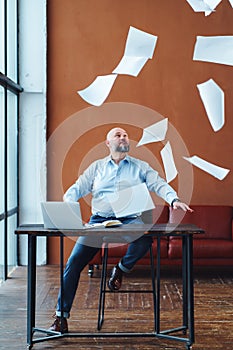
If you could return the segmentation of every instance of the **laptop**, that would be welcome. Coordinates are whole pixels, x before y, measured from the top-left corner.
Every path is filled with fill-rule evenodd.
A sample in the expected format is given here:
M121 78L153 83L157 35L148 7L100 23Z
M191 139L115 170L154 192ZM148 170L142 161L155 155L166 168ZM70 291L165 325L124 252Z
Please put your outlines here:
M83 224L81 215L80 204L77 202L63 202L49 201L47 202L42 202L41 205L42 212L44 223L44 228L53 229L68 229L72 230L79 229L84 229L85 227Z
M107 194L107 197L117 219L118 218L125 217L144 212L155 208L152 198L147 187L145 183L141 183L134 186L132 186L114 193Z

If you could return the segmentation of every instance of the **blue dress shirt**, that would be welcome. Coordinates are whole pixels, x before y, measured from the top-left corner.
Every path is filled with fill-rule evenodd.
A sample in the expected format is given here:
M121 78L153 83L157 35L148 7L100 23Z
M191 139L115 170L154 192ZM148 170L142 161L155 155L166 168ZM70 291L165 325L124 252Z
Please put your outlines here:
M64 195L64 201L77 201L82 197L90 193L92 194L92 214L104 217L109 217L114 216L111 206L107 198L108 194L117 192L124 189L143 183L145 183L149 191L154 192L160 197L164 199L167 203L171 204L174 199L177 198L177 194L171 186L162 178L158 174L147 162L137 159L127 155L118 165L111 159L111 156L98 160L92 163L77 180L66 192Z

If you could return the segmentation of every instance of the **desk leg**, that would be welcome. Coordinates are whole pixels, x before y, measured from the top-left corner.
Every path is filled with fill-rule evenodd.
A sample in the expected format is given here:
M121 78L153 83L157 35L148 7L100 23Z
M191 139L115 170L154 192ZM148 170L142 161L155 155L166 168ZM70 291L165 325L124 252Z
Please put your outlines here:
M98 318L97 329L100 331L104 321L105 298L106 288L107 269L108 251L108 243L105 243L104 246L104 254L103 259L101 276L100 287L99 303L98 312Z
M161 266L161 238L159 235L157 238L157 263L156 280L157 284L156 303L156 333L159 334L160 332L160 284L161 270L160 272Z
M153 248L151 244L150 249L150 256L151 272L152 288L153 300L154 318L154 329L156 333L156 298L157 300L156 295L155 278L155 268L154 263Z
M63 280L64 266L64 238L61 234L60 239L60 293L61 297L60 301L61 313L61 333L65 333L63 332L64 326L64 320L63 316L64 310L64 284Z
M188 327L188 312L187 293L187 238L188 237L184 236L182 238L182 281L183 287L182 291L183 307L183 325L185 328L183 332L185 334L186 334Z
M187 285L188 311L188 315L189 333L189 337L191 344L194 343L195 339L194 334L194 296L193 275L193 236L191 235L187 235Z
M36 308L35 302L36 280L36 236L32 235L28 235L28 274L27 295L27 341L28 349L32 349L33 329L35 326L35 306Z

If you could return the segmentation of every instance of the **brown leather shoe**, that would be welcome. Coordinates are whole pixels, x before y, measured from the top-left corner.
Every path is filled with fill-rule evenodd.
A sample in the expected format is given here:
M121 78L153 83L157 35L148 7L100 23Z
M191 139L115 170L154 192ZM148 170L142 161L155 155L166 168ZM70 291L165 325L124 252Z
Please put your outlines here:
M118 291L121 287L123 275L123 271L120 269L118 265L117 265L112 269L111 276L108 282L108 286L111 291Z
M68 333L68 326L67 319L63 317L64 318L59 317L55 315L54 316L52 316L56 319L55 320L48 330L51 331L66 333ZM61 326L62 323L62 328Z

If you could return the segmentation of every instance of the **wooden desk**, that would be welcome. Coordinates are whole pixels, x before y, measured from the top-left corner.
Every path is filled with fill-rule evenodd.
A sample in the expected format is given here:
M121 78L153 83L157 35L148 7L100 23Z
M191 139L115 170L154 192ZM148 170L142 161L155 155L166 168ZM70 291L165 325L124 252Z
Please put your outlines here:
M194 335L194 301L193 278L193 235L205 233L203 230L194 225L157 224L153 225L134 225L130 224L112 228L100 228L80 230L53 230L45 229L39 225L32 225L19 227L15 232L17 235L28 235L28 267L27 302L27 348L31 349L33 344L52 339L64 337L97 337L102 338L107 337L111 338L118 337L152 337L163 338L172 340L182 342L186 345L186 349L190 349L195 340ZM94 234L103 237L117 237L117 241L121 240L125 242L124 237L131 235L133 240L144 234L151 236L157 240L157 255L156 278L156 313L155 328L154 332L146 333L127 333L123 332L113 333L108 333L99 331L92 333L60 333L54 332L49 335L47 329L35 328L36 290L36 245L37 237L43 236L48 237L60 237L60 277L61 297L63 294L63 254L64 236L75 237L90 235ZM183 295L183 324L179 327L161 331L160 326L160 280L161 276L160 243L162 237L170 237L172 236L180 236L182 240L182 273ZM47 334L44 337L33 339L33 335L35 331L41 332ZM178 332L182 332L184 337L173 335ZM63 306L61 301L61 310Z

